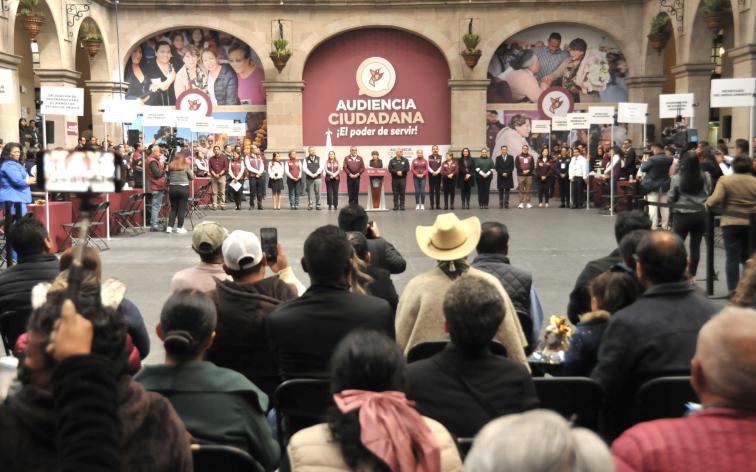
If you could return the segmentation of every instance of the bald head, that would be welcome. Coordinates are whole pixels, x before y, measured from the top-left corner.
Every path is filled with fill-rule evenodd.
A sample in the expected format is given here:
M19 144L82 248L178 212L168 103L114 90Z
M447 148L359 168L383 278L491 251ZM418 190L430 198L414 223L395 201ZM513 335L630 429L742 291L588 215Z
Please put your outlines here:
M646 286L683 281L687 266L687 255L684 244L679 236L669 231L658 230L650 232L642 238L635 252L637 263L636 267L639 279Z
M699 333L696 353L692 361L693 385L703 403L722 403L748 409L756 409L756 310L743 308L728 307L705 324Z

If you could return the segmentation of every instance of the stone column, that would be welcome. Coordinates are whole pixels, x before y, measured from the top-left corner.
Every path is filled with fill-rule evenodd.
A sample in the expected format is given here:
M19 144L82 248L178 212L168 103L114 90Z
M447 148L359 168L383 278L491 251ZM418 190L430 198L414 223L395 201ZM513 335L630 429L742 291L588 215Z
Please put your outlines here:
M76 88L80 77L80 72L68 69L38 69L34 71L40 81L40 86L72 87ZM67 122L74 122L78 124L78 116L71 115L61 116L51 116L45 116L45 121L52 121L54 124L54 141L47 137L47 144L49 148L58 147L73 148L77 144L78 136L68 136L67 131Z
M450 79L448 83L451 90L451 149L457 156L465 146L473 150L473 154L477 156L479 152L486 144L486 124L485 120L486 102L486 92L490 80L464 80Z
M743 78L756 77L756 44L749 44L738 47L726 51L726 55L732 60L733 68L733 78ZM739 138L748 139L753 136L756 130L749 130L750 117L750 113L755 113L751 108L741 107L732 108L732 126L731 143L734 143L735 139ZM756 121L756 116L753 120ZM755 122L753 126L756 126Z
M659 117L659 104L658 95L662 93L662 89L665 79L663 76L636 76L627 79L627 83L629 95L628 102L639 103L647 103L648 107L647 124L654 124L655 136L650 135L646 136L646 141L652 141L660 139L661 127L661 121ZM632 124L628 124L628 131L629 135L633 141L634 147L639 148L643 145L643 132L642 125Z
M109 135L114 144L126 142L123 124L117 123L103 123L104 108L103 101L107 99L124 99L129 83L119 82L85 81L86 93L91 93L92 120L93 134L101 140L105 137Z
M19 118L20 105L19 94L19 89L18 66L22 60L22 56L0 52L0 69L7 69L11 71L11 82L6 84L0 84L0 86L7 87L10 91L12 98L11 103L0 104L0 121L3 125L0 128L0 137L5 143L12 142L18 142L19 138L17 125Z
M305 83L301 81L264 81L262 85L266 88L267 106L267 152L276 151L282 153L283 160L291 149L303 154L303 122L302 99Z
M675 77L676 93L693 93L695 106L693 111L694 116L689 125L689 127L697 130L700 139L707 139L708 135L708 129L710 102L710 88L711 76L713 69L713 64L709 63L687 63L672 67L671 70Z

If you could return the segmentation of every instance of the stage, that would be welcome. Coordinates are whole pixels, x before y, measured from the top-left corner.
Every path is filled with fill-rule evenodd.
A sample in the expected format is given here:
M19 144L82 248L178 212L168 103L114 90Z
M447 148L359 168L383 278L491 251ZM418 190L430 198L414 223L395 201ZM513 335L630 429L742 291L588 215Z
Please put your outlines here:
M479 210L473 196L472 209L455 211L460 218L478 216L482 222L493 220L505 223L510 231L510 257L512 264L531 272L545 312L549 315L565 313L568 297L577 276L587 261L609 254L616 247L613 232L614 217L604 216L599 210L558 209L558 201L549 208L499 210L496 196L492 195L490 210ZM160 233L149 233L134 237L115 237L108 243L112 249L102 254L104 276L120 278L128 287L127 296L141 309L152 340L152 349L146 363L163 362L163 350L154 330L163 302L167 299L170 280L174 272L198 263L198 258L191 249L191 232L184 235ZM260 228L270 226L278 228L279 241L283 244L295 273L307 287L309 280L300 263L304 240L311 230L325 224L337 224L337 211L317 210L307 211L306 197L299 203L305 208L294 211L288 209L288 202L284 197L283 210L242 210L208 211L205 219L217 221L231 230L241 229L258 233ZM434 262L421 253L415 241L414 228L418 225L431 225L439 211L414 211L414 196L408 195L406 212L370 212L369 217L377 222L383 236L394 244L408 262L406 272L392 277L399 293L413 276L433 267ZM716 249L716 270L724 277L724 252ZM699 268L699 279L705 275L705 243ZM723 280L715 283L715 294L726 293ZM366 205L366 194L360 195L360 203ZM346 205L346 196L341 196L340 205ZM264 202L269 208L272 200L268 198Z

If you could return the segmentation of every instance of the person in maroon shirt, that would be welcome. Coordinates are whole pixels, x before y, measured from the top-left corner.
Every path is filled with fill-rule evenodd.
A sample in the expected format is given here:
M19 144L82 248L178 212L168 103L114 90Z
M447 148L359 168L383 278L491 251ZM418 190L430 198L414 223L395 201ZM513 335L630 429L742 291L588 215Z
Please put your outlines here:
M536 163L535 170L537 192L538 192L539 207L543 208L544 206L548 209L551 189L553 182L553 164L550 158L548 148L544 147L539 158Z
M424 210L425 192L425 188L428 171L428 162L424 157L422 149L418 149L416 153L416 157L411 164L411 169L413 176L413 181L415 190L416 210Z
M429 190L431 209L440 209L440 196L442 176L441 173L441 169L443 161L443 157L439 153L439 147L436 145L432 145L432 154L428 156L428 168Z
M518 176L518 191L519 203L518 208L532 208L531 201L531 192L533 177L533 171L534 165L533 158L530 154L529 150L529 146L523 144L520 156L519 154L515 161L515 166Z
M232 150L232 160L229 164L228 174L231 180L229 186L234 199L235 206L237 211L241 210L241 201L243 190L243 185L246 174L246 169L240 152L236 150Z
M297 152L293 150L289 152L289 159L286 164L285 169L290 206L290 210L298 210L299 206L299 199L303 189L302 174L303 176L302 166L301 162L297 159Z
M226 202L226 175L229 165L228 159L221 151L220 146L213 146L213 155L209 160L209 173L211 181L212 197L213 195L212 208L224 210L224 206Z
M458 164L453 158L453 153L449 150L446 154L446 158L441 167L441 175L444 197L444 211L449 209L454 210L455 188L457 184L456 180L458 172Z
M359 204L358 198L359 194L359 189L361 176L365 169L365 165L362 157L357 154L357 147L353 145L350 149L350 154L344 158L343 169L347 177L347 182L348 200L349 204Z

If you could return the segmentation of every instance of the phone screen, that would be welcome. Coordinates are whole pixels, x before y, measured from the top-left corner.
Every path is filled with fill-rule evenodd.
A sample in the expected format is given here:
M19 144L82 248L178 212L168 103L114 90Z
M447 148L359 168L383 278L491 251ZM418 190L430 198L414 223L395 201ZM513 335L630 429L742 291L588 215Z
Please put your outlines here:
M267 261L274 264L277 260L277 228L261 228L260 235L261 247L266 256Z

